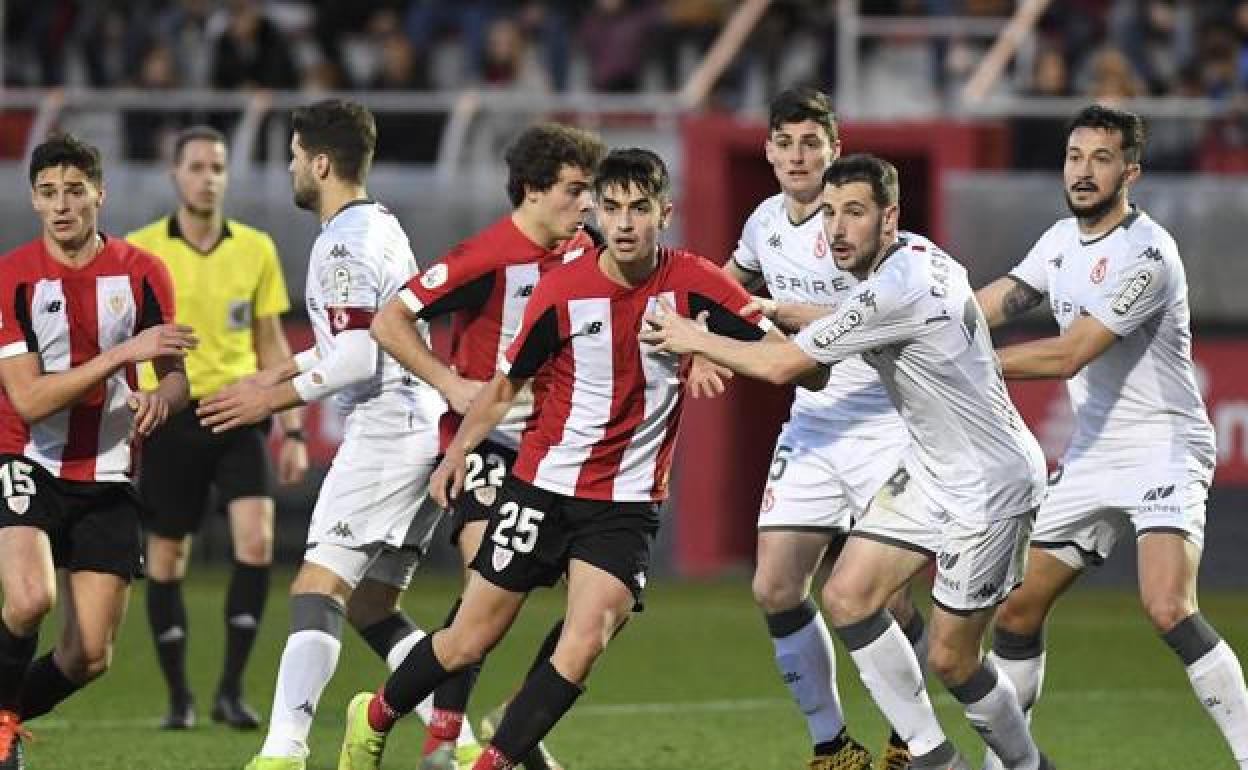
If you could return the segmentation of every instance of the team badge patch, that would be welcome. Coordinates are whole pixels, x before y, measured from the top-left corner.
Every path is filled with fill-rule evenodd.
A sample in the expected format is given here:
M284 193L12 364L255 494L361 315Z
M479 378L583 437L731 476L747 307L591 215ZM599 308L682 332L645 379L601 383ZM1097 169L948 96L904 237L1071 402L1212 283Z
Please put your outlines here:
M1144 268L1135 273L1119 292L1111 304L1111 310L1117 315L1126 315L1136 302L1141 297L1152 281L1152 272Z
M334 285L334 296L337 298L335 304L346 304L350 299L351 278L349 270L345 267L336 267L333 275Z
M1107 269L1108 257L1101 257L1096 262L1090 274L1090 281L1094 284L1099 284L1104 280Z
M25 514L29 510L30 504L30 496L26 495L19 495L6 498L7 505L14 514L21 515Z
M494 570L500 572L506 569L512 560L514 554L511 550L495 545L493 550L491 562Z
M822 349L826 348L862 324L865 319L858 309L854 308L847 311L833 322L827 329L814 335L812 339L815 346Z
M821 259L826 256L828 248L827 242L825 234L821 231L818 235L814 247L814 258Z
M446 263L439 263L432 266L421 275L420 282L423 287L429 290L434 290L446 283L449 271Z
M486 507L492 507L495 503L497 499L497 488L488 484L474 490L474 496L478 503Z
M126 304L125 298L119 294L113 294L108 299L108 306L113 315L119 316L124 312Z

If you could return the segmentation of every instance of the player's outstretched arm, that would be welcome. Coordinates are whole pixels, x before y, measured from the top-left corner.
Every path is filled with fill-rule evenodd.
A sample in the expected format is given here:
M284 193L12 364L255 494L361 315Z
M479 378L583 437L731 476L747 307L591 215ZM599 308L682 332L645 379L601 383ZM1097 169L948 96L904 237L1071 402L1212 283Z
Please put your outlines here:
M118 346L102 352L88 361L64 372L44 373L37 352L22 352L0 358L0 382L19 416L30 426L75 403L123 366L164 357L181 358L198 344L191 327L177 324L161 324L147 329Z
M981 308L989 327L993 328L1019 317L1043 302L1044 294L1013 276L1007 275L996 280L975 292L975 297Z
M429 487L430 494L439 505L447 507L450 501L456 498L462 489L466 455L478 446L507 414L520 390L524 387L528 379L514 379L500 372L482 389L467 411L458 431L446 449L443 460L430 478Z
M484 383L463 378L455 371L436 357L416 325L419 318L400 298L396 297L387 302L374 318L370 326L370 333L381 347L414 375L438 390L453 411L464 415Z
M997 351L1003 375L1007 379L1068 379L1072 377L1117 341L1118 337L1098 320L1090 316L1084 316L1077 320L1061 335L1005 347Z

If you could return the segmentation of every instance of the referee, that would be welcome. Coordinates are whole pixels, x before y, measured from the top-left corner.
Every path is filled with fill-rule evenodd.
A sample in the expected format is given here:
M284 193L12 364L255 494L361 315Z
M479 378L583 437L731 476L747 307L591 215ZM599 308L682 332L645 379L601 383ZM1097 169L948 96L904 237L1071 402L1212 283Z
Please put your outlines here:
M139 485L150 512L147 543L147 611L158 656L170 693L170 711L160 726L168 730L194 727L195 712L186 674L187 616L181 589L189 557L191 535L197 531L208 508L211 488L216 489L216 500L227 507L235 560L225 602L226 639L223 669L213 702L212 719L243 730L259 726L258 714L242 700L242 673L254 642L268 592L274 522L270 461L266 444L268 423L215 434L201 426L194 410L199 399L264 367L274 367L291 355L278 318L290 305L275 246L269 235L223 216L223 199L227 183L226 138L214 128L198 126L183 131L176 139L171 176L180 201L177 211L127 236L130 241L163 259L172 277L177 304L176 321L195 326L201 344L186 360L192 402L145 443ZM291 484L301 479L308 466L299 410L287 410L278 417L284 434L279 459L279 481ZM154 374L147 365L140 372L142 388L155 387Z

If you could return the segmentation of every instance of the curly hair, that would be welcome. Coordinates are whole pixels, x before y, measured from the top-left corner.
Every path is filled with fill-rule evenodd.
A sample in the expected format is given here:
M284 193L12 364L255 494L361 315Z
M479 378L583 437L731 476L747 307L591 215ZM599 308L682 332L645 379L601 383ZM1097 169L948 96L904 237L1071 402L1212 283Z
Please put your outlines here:
M505 159L508 169L507 193L513 205L519 207L528 191L547 191L557 182L560 169L565 166L572 166L593 175L606 152L605 144L595 135L582 129L555 123L541 123L525 130L506 151Z

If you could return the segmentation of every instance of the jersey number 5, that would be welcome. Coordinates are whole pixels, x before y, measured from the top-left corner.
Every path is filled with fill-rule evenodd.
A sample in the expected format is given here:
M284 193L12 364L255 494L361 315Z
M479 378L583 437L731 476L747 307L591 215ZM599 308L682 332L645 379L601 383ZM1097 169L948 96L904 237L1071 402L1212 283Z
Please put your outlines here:
M18 496L33 496L36 492L36 486L31 475L33 468L30 464L15 460L0 467L0 496L7 498Z
M545 513L528 507L523 508L514 501L505 503L499 510L502 518L491 537L494 543L503 548L509 548L519 553L530 553L536 545L539 533L538 526L545 517Z

